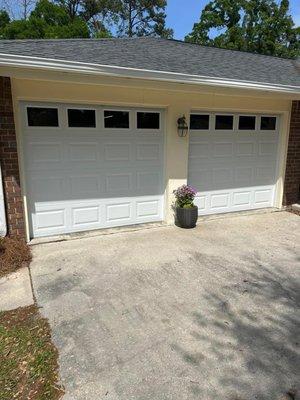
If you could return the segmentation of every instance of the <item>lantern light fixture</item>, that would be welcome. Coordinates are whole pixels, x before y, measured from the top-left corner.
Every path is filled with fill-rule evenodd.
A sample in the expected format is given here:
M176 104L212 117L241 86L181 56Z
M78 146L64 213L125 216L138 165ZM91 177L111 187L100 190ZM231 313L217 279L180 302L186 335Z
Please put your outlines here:
M178 118L177 123L178 136L181 137L185 137L187 135L188 131L188 126L187 124L185 115L181 116L183 117Z

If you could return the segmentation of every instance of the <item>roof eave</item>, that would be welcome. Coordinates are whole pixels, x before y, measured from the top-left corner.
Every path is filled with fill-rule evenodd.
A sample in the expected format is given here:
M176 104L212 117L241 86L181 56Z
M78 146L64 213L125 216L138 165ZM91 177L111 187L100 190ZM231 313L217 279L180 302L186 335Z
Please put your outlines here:
M181 73L160 71L134 68L78 62L46 58L16 55L0 53L0 66L9 67L55 71L78 73L107 76L152 80L201 85L228 87L242 89L250 89L281 93L288 93L298 95L300 94L300 86L284 85L250 81L229 79L225 78L207 76L193 75Z

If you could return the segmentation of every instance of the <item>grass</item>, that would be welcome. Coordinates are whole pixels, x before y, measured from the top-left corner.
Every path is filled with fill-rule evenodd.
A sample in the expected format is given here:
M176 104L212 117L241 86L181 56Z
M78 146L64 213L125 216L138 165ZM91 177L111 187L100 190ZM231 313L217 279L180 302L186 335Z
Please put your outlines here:
M46 319L41 316L36 306L32 305L14 310L0 313L0 400L24 399L29 400L55 400L60 399L63 393L63 389L59 383L58 374L58 354L56 349L51 341L51 334L49 325Z
M20 268L26 266L30 263L32 257L29 246L25 242L21 240L14 239L7 237L3 237L5 238L0 238L0 277L15 271Z

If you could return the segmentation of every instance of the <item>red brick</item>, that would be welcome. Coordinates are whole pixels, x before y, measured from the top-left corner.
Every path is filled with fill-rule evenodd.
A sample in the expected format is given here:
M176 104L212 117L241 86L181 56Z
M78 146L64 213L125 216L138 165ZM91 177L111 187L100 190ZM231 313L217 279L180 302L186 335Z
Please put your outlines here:
M4 186L4 193L8 230L8 235L12 237L25 238L25 225L23 199L21 193L19 168L18 161L17 144L14 121L10 78L6 77L0 77L0 107L0 156Z
M300 197L300 101L293 101L292 103L291 120L290 127L288 148L287 157L286 172L284 190L283 205L290 205L297 202Z

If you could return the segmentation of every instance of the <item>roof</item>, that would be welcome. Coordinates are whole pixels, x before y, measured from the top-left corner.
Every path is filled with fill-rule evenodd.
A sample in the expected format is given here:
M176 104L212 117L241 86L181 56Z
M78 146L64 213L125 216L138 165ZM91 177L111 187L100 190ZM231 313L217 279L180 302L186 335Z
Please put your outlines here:
M232 50L223 49L205 46L173 40L149 37L140 38L83 39L24 40L0 40L0 53L5 54L84 63L89 64L97 64L107 66L112 66L164 72L242 81L255 82L288 86L300 87L300 65L299 61Z

